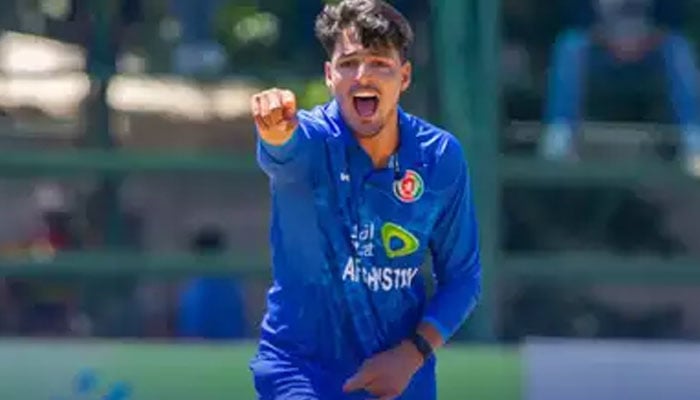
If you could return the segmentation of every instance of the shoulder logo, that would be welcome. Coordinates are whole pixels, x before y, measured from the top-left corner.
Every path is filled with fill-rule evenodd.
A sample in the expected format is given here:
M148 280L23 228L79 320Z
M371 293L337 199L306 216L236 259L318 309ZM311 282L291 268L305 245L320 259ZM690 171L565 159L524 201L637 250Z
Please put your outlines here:
M424 191L424 183L421 176L415 171L408 169L400 180L394 181L393 190L398 199L406 203L411 203L417 201L422 195Z
M419 240L415 236L399 225L391 223L385 223L381 229L381 233L382 243L386 253L389 258L395 258L409 255L417 251L420 246Z

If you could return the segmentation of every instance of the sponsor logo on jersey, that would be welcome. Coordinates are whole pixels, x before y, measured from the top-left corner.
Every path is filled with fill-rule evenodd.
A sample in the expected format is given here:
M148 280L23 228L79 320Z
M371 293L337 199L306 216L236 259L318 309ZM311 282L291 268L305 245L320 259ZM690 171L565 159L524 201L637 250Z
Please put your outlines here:
M393 192L400 201L407 203L411 203L420 199L424 191L424 183L422 178L416 171L408 169L402 178L394 182L393 187Z
M420 242L410 231L394 223L388 222L383 224L379 230L379 235L375 235L376 230L373 222L354 226L351 233L352 243L355 249L355 258L349 257L343 268L342 280L363 283L372 291L390 291L411 287L415 278L419 272L419 267L386 267L364 266L364 261L375 256L373 243L376 236L381 236L382 246L388 258L393 259L410 255L416 252L420 247Z
M399 225L392 223L385 223L381 229L381 233L382 243L387 256L391 259L410 255L418 250L420 246L419 240L411 233Z
M363 267L352 258L349 258L344 267L342 277L343 281L362 282L372 291L382 291L387 292L411 287L415 278L419 272L419 268L415 267L411 268L368 267Z

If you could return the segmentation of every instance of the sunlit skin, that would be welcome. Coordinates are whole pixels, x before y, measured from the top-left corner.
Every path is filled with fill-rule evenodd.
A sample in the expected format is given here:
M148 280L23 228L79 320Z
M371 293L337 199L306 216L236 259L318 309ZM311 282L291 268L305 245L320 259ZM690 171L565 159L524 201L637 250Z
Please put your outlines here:
M394 48L364 48L355 28L347 28L339 37L330 60L325 63L325 73L326 83L330 91L339 104L344 119L357 138L361 146L368 154L376 166L386 165L390 156L397 148L399 139L397 111L400 95L410 87L412 66L409 61L403 60L398 50Z

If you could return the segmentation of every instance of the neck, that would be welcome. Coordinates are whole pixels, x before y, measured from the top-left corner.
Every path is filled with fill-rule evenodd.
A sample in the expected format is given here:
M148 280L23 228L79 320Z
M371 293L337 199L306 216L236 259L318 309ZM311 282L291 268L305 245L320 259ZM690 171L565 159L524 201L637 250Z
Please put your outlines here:
M387 166L390 158L396 150L399 144L398 112L394 112L393 115L387 122L379 133L371 137L364 138L360 137L357 138L359 145L369 156L375 168L382 168Z

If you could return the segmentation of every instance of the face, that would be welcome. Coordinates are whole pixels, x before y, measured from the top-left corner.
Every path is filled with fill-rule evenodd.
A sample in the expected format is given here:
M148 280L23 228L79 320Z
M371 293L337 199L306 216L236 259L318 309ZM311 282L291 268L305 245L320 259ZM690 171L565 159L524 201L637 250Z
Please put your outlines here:
M363 47L360 39L353 29L349 28L340 35L331 58L325 65L326 84L339 104L345 121L358 137L371 137L377 135L387 123L394 122L400 96L410 85L411 64L407 61L403 62L397 49L368 49Z

